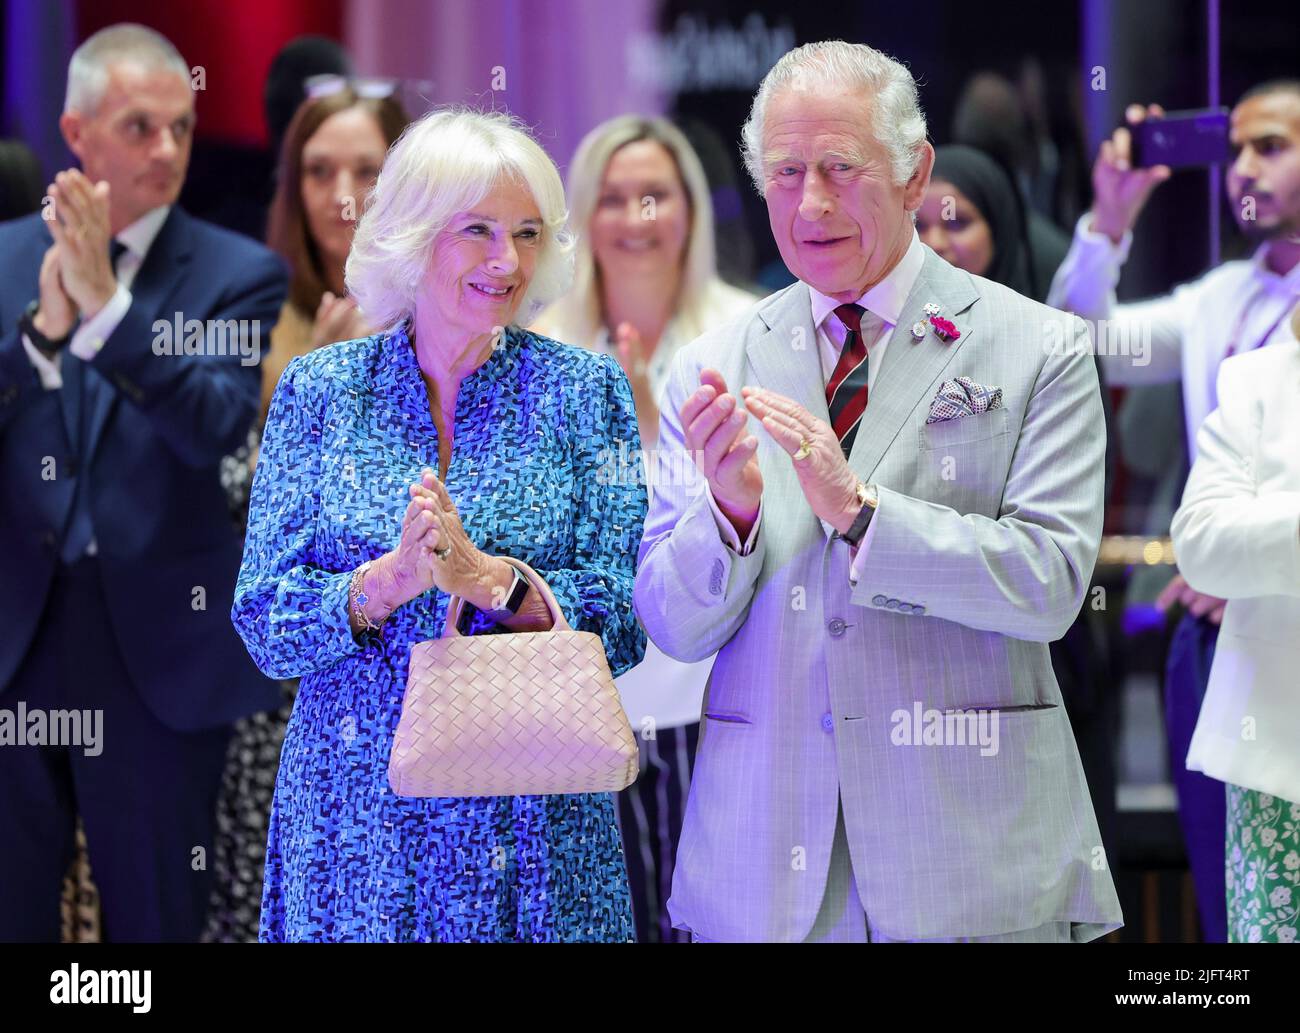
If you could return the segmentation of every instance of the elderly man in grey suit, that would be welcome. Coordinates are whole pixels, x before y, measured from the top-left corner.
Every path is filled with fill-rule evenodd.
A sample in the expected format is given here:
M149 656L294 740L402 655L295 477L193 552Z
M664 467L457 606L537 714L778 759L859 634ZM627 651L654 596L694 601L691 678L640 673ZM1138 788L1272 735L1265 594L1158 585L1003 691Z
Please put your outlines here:
M691 662L718 652L703 708L703 724L669 907L674 923L702 941L1084 941L1121 926L1121 913L1048 651L1079 611L1100 543L1105 433L1098 383L1083 323L950 266L921 244L912 225L934 163L914 81L904 66L866 46L835 42L806 45L785 55L763 80L744 131L746 162L764 198L781 255L800 280L681 350L662 407L659 479L640 551L634 604L652 639L669 654ZM698 468L702 479L662 474Z

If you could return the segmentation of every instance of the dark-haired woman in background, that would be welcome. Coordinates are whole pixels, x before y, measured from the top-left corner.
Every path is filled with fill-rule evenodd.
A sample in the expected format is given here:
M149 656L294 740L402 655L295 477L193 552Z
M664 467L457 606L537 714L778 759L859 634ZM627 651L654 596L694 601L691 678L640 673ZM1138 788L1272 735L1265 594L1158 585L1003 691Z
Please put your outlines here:
M324 344L365 336L371 332L344 288L344 268L359 215L390 146L406 127L409 118L393 96L365 96L344 79L328 82L302 104L287 130L280 160L279 183L268 220L267 244L285 258L291 269L290 292L271 337L271 350L263 364L263 420L281 373L292 359Z
M922 241L952 265L1003 284L1026 297L1044 300L1033 288L1023 206L1009 176L995 160L976 149L961 145L937 147L931 182L924 202L917 214L917 229Z

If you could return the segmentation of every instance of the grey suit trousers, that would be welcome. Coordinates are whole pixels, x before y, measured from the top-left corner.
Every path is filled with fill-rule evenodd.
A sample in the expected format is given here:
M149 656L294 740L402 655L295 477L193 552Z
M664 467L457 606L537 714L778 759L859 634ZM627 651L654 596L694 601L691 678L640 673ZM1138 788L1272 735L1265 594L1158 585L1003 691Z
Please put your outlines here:
M988 943L1063 943L1072 941L1071 923L1062 921L1048 922L1031 929L1001 934L913 941L894 940L872 930L857 891L847 839L841 803L838 812L826 888L813 928L803 942L810 943L953 942ZM692 934L692 943L717 942Z

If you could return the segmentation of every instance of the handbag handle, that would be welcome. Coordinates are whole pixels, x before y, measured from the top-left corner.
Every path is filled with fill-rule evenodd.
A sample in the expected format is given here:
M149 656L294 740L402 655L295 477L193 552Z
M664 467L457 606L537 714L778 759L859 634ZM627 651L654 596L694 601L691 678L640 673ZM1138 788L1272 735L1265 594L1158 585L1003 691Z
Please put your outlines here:
M552 631L572 631L548 585L528 564L512 557L502 556L500 558L520 571L538 592L546 604L552 620ZM442 638L461 636L458 626L465 600L461 597L453 594L449 600Z

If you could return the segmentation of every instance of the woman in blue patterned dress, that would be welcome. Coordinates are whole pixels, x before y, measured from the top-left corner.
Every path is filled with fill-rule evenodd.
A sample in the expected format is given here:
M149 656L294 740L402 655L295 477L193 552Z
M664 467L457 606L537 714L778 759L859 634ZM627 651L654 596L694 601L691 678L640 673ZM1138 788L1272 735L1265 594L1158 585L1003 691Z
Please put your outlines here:
M413 644L440 636L450 593L465 597L476 634L547 629L551 618L532 588L514 613L502 606L514 575L501 556L522 558L546 579L571 625L600 635L615 676L641 660L646 642L629 605L646 495L635 477L609 477L608 457L640 448L630 388L616 360L518 329L518 323L564 290L571 266L562 185L546 153L505 115L438 110L411 126L389 153L356 234L347 269L347 285L380 335L327 346L290 362L274 394L252 492L247 541L231 616L257 664L271 677L302 679L284 744L270 824L260 934L263 941L630 941L633 921L612 796L607 794L453 799L399 798L387 784L387 767Z

